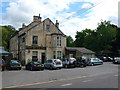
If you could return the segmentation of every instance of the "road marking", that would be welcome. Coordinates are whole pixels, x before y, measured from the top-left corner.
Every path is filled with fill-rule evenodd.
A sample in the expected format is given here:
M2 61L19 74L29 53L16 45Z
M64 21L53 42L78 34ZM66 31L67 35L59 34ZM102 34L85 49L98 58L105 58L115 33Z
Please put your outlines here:
M94 80L85 80L81 82L87 82L92 81Z
M67 84L60 85L63 86L68 86L73 84L71 83Z
M61 79L48 81L42 82L33 83L20 85L10 86L2 87L5 88L14 88L27 86L38 85L50 83L59 81L63 81L70 80L79 79L91 77L99 76L103 75L110 74L110 72L108 73L101 73L92 75L82 76L74 77Z
M118 77L118 75L113 75L116 76Z

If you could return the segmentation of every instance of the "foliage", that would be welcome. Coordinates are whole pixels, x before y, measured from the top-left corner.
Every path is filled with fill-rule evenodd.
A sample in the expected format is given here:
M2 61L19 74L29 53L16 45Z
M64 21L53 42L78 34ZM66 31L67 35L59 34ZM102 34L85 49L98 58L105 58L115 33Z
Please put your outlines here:
M7 25L9 26L0 26L0 32L2 35L1 39L2 37L2 44L1 42L2 45L5 49L6 50L10 49L9 48L9 41L10 37L16 33L17 33L17 32L13 26Z
M71 36L67 36L67 38L66 42L68 47L73 47L74 45L74 41L72 37Z
M76 34L75 38L76 38L74 42L74 46L79 47L85 47L95 52L96 52L97 55L102 55L106 56L113 55L113 53L117 53L119 52L116 52L120 50L120 28L119 28L116 26L112 24L110 24L110 21L101 21L103 22L99 23L97 29L94 30L88 29L83 30L80 32L77 31ZM117 48L114 48L115 47Z

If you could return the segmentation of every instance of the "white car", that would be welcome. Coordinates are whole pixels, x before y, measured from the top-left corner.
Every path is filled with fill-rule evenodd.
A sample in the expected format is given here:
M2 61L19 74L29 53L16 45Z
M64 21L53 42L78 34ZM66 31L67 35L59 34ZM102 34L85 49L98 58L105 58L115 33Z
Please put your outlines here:
M47 60L44 64L44 67L48 69L61 69L63 66L62 61L59 59L49 59L51 60Z
M94 66L95 65L99 65L103 64L103 61L98 58L91 58L89 62L89 65Z

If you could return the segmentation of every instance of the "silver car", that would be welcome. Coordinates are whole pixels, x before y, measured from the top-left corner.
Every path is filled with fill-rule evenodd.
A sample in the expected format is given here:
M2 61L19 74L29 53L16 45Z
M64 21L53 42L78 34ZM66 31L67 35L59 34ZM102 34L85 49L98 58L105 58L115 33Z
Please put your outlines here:
M116 63L120 64L120 57L115 57L113 63L116 64Z
M98 58L91 58L89 61L89 65L94 66L95 65L99 65L103 64L103 61Z
M44 67L48 69L52 69L50 70L55 69L61 69L63 66L62 61L58 59L49 59L51 60L47 60L44 64Z

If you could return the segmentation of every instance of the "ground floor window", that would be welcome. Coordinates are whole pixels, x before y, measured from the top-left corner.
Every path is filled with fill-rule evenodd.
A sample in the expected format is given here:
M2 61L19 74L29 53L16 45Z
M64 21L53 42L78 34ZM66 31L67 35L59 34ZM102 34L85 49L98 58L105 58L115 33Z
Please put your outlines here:
M62 57L62 52L61 51L57 51L57 59L61 59Z
M69 57L72 58L73 58L73 54L69 54Z
M38 51L33 51L32 54L32 59L33 61L37 61L38 59Z
M56 51L53 51L53 59L56 59Z

